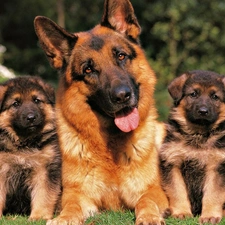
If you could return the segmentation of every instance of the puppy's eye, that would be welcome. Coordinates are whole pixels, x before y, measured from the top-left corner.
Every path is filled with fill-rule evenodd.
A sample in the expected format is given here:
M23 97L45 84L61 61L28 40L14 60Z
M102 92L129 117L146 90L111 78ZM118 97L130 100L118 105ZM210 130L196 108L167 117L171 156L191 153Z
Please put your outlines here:
M193 92L188 95L193 98L196 98L198 94L197 93L196 91Z
M37 98L33 99L33 100L35 104L38 104L42 101L40 99Z
M14 105L12 106L16 108L20 106L20 102L18 101L15 101L15 103L14 101L12 105Z
M220 100L219 99L219 98L216 94L212 94L214 95L211 95L211 98L216 101Z

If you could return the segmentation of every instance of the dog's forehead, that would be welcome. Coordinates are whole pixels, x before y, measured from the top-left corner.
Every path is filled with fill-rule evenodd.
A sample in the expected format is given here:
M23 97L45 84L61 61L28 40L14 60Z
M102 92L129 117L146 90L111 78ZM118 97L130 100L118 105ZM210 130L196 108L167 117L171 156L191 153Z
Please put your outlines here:
M99 36L95 35L93 35L89 32L83 32L76 35L78 36L78 40L75 46L75 49L79 49L78 48L82 50L82 49L87 50L87 49L92 50L97 50L95 51L101 50L105 43L104 39Z
M107 28L95 29L95 27L93 30L86 32L81 32L77 34L78 38L77 44L75 46L75 50L88 51L92 51L92 50L97 52L101 51L105 46L105 49L109 49L114 47L116 46L120 46L124 48L130 48L130 44L128 44L128 41L120 34L114 31L110 31L112 30ZM104 32L100 30L104 29Z
M10 96L9 94L9 98L13 100L15 99L19 99L23 96L21 96L22 94L18 92L13 92Z
M217 78L217 76L214 76L210 74L192 74L189 80L190 83L197 83L206 85L207 83L211 83L213 80Z
M88 44L91 49L96 50L96 51L101 50L105 43L104 39L98 36L94 36L91 38L90 39Z
M223 95L224 91L224 87L222 83L223 82L214 82L216 83L210 82L193 82L187 85L186 83L185 88L185 92L190 92L197 91L201 93L201 94L205 94L204 93L208 95L209 94L215 93Z
M7 97L9 99L15 100L16 99L30 100L35 97L41 98L45 98L45 96L40 90L36 89L32 89L26 88L28 89L23 89L23 90L15 88L15 89L8 92Z
M208 88L220 89L224 89L224 86L220 76L219 75L209 74L192 74L187 80L185 84L186 87L191 86L189 87L200 88L205 88L210 89Z
M202 83L194 83L191 85L187 86L188 89L199 90L201 90L203 92L218 91L220 90L220 87L216 85L215 86L212 82L211 84L209 83L206 85Z

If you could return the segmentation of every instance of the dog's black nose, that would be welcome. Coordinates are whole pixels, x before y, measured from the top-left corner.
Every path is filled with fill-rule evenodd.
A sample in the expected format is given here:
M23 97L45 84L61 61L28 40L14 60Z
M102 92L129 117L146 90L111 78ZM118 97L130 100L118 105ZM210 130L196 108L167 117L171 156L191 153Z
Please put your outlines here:
M113 102L119 103L123 103L128 101L130 99L131 95L131 89L126 85L120 85L118 86L113 88L111 96Z
M207 116L208 114L208 108L205 106L203 106L199 108L198 113L199 115L203 116Z
M27 114L27 120L30 122L34 122L36 118L36 117L34 113L31 113Z

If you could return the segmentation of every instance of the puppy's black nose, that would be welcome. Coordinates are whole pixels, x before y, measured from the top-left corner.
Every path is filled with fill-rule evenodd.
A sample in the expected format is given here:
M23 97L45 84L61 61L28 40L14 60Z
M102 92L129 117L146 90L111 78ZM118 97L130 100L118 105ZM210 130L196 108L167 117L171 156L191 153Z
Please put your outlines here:
M27 120L30 122L34 122L36 118L36 117L34 113L31 113L27 114Z
M203 116L207 116L208 114L208 108L205 106L203 106L199 108L198 113L199 115Z

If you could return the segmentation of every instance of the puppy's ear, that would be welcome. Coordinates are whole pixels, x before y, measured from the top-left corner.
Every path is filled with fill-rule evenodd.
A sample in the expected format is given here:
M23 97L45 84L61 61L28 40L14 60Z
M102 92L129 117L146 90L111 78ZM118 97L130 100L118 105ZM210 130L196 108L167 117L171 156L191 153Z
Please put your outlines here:
M105 26L113 29L125 36L137 42L141 31L138 21L135 15L134 10L129 0L105 0L104 12L101 23L102 26Z
M183 96L183 88L185 83L189 76L189 74L187 73L185 73L176 78L169 84L168 89L169 93L173 99L174 100L174 104L177 105L178 105Z
M50 104L53 105L55 104L55 91L53 87L49 84L40 78L41 77L33 76L35 77L30 77L30 80L34 82L35 83L39 84L45 93Z
M2 104L5 98L5 94L7 90L7 86L1 85L0 86L0 113L2 110Z
M43 90L44 90L49 102L51 105L55 105L55 91L53 87L49 84L40 80L39 79L39 84L42 86Z
M222 82L224 86L224 91L225 89L225 75L222 79ZM225 102L225 97L224 100Z
M222 81L224 85L225 88L225 75L222 79Z

